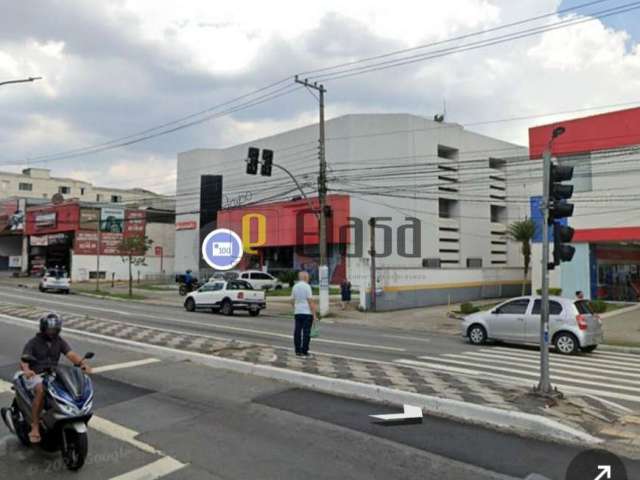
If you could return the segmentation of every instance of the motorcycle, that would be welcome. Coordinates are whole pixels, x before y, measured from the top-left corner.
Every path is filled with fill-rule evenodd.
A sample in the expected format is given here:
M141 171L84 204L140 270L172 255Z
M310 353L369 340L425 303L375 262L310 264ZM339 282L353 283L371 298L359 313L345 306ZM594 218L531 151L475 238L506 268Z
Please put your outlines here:
M79 470L83 465L88 453L88 434L87 425L92 416L94 392L91 380L78 366L59 366L45 370L42 374L45 397L44 408L41 415L41 445L43 449L52 452L60 450L64 464L70 470ZM16 392L11 408L0 408L0 413L4 422L11 432L15 434L24 446L31 446L29 435L31 428L33 394L27 389L22 371L14 376L12 389ZM20 359L25 363L31 363L35 359L27 354ZM90 359L95 356L91 351L85 354L84 359Z
M196 290L200 288L200 284L195 281L190 284L186 284L182 283L179 286L179 294L180 296L184 296L191 292Z

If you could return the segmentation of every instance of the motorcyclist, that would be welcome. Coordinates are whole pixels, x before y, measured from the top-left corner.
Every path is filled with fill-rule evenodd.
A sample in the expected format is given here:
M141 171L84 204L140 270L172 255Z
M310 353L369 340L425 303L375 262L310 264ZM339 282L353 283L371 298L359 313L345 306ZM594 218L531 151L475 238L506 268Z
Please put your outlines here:
M84 372L91 373L91 368L83 357L72 351L69 345L60 335L63 321L60 315L52 312L42 316L39 321L39 332L25 345L22 355L27 355L33 359L29 362L20 361L20 367L25 378L26 387L35 395L32 405L32 424L29 438L32 443L39 443L41 440L39 423L44 404L45 390L44 392L42 373L48 369L57 367L60 355L66 356L73 364L81 367Z
M188 269L190 270L186 270L184 278L184 283L187 288L187 292L192 290L192 285L194 281L194 279L192 275L192 270Z

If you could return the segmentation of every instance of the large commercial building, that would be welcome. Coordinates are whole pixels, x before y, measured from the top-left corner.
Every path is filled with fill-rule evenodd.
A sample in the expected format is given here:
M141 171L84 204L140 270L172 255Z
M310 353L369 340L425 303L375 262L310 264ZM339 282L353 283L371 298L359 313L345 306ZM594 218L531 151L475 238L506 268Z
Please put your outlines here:
M539 195L540 189L541 156L549 141L553 128L559 125L565 126L565 133L556 139L551 150L558 163L574 165L574 195L570 201L575 204L574 213L568 223L576 229L573 241L576 251L573 260L553 270L550 279L551 286L561 288L564 295L571 296L580 289L587 297L638 302L640 292L640 107L538 126L529 130L531 160L525 174L530 195ZM534 274L533 283L536 288L540 285L540 266L541 250L539 242L533 250Z
M345 278L370 290L370 218L376 217L375 237L377 309L389 309L519 294L523 287L522 258L518 246L506 239L507 224L521 213L512 209L506 180L510 170L509 159L527 157L526 148L465 130L462 126L405 114L362 114L337 117L326 122L328 178L329 264L332 284ZM248 251L240 267L261 267L275 273L282 270L305 269L317 280L317 223L315 216L318 168L318 125L312 125L224 149L202 148L178 154L176 222L176 271L191 269L205 275L209 272L201 257L200 245L204 236L214 228L229 227L241 235ZM248 146L274 150L274 162L291 171L310 199L303 198L290 178L277 167L270 178L245 174Z

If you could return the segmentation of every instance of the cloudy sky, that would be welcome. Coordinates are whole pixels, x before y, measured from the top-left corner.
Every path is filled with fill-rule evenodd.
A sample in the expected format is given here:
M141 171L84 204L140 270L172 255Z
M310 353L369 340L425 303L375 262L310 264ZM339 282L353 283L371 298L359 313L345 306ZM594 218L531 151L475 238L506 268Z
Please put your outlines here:
M0 81L34 75L45 77L40 83L0 86L0 169L17 171L27 165L50 167L56 175L73 176L111 187L141 186L166 193L175 190L175 153L197 147L224 147L312 122L318 111L313 98L303 89L247 109L140 143L76 158L50 157L56 153L109 142L209 108L293 74L438 41L585 4L590 0L428 0L424 1L326 0L320 2L278 1L144 0L0 0ZM580 110L605 105L640 104L640 9L498 45L348 78L327 80L327 117L359 112L407 112L432 117L446 100L448 120L505 140L526 144L527 127L589 112L499 122L489 121ZM609 0L484 36L504 34L573 18L589 18L597 12L630 3L630 0ZM474 38L436 47L430 50L462 45Z

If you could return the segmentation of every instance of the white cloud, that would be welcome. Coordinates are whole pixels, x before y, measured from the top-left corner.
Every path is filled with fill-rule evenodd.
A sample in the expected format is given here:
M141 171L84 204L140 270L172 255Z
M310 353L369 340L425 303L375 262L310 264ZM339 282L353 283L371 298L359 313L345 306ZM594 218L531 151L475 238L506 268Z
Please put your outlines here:
M57 23L47 21L54 7L27 10L28 23L18 28L16 19L0 18L0 79L40 74L46 79L38 83L2 89L0 99L1 144L0 163L101 142L129 134L208 107L261 86L285 75L437 40L546 13L558 7L560 0L451 0L444 2L333 0L312 3L295 1L222 3L205 0L182 0L179 8L170 0L123 0L86 4L61 0L55 3ZM387 71L327 83L327 117L348 113L401 111L429 116L439 111L446 99L448 119L462 124L640 100L640 47L631 43L628 34L595 21L520 40ZM312 99L302 91L238 114L141 144L92 156L49 163L55 174L71 171L97 184L172 188L176 152L193 148L227 146L315 122L317 113ZM529 120L471 126L473 130L526 145L528 126L586 113ZM10 11L33 8L26 3ZM539 23L558 20L550 17Z

